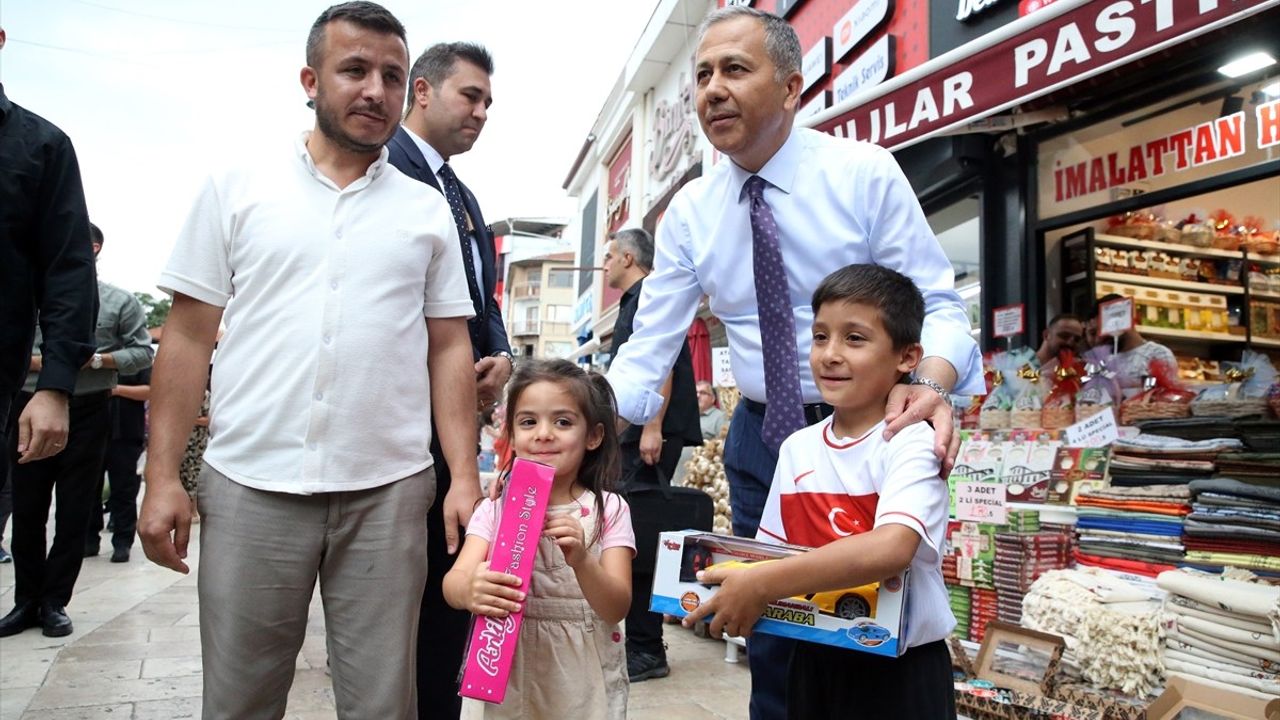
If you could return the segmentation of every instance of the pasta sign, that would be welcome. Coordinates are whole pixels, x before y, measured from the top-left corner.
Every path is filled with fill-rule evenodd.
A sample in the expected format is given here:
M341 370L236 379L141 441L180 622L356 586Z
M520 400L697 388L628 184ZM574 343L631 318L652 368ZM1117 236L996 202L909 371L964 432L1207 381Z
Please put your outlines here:
M1108 3L1086 2L1037 23L1027 22L1025 32L993 43L934 72L908 73L898 79L856 95L848 102L855 105L844 113L816 123L817 129L839 136L875 142L891 149L912 144L931 134L990 115L1130 61L1164 46L1202 33L1276 5L1280 0L1200 0L1194 3L1171 0L1126 0ZM1037 13L1047 15L1058 9L1056 4Z

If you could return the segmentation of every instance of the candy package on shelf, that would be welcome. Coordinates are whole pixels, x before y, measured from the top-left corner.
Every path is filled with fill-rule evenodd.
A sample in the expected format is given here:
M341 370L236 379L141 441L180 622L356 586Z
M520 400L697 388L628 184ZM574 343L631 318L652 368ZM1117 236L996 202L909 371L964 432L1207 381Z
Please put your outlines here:
M1010 415L1010 424L1012 428L1038 428L1042 426L1042 413L1046 391L1045 384L1041 382L1041 372L1028 364L1018 369L1016 374L1022 384L1015 397Z
M1120 386L1116 379L1116 374L1107 367L1107 361L1111 354L1111 349L1105 346L1100 346L1085 352L1083 356L1085 369L1081 386L1076 398L1075 418L1077 422L1088 418L1105 411L1118 415L1118 406L1122 397Z
M1223 374L1223 382L1210 386L1201 392L1191 403L1192 414L1199 416L1233 417L1266 416L1268 408L1268 395L1277 378L1276 368L1265 354L1245 349L1240 363L1223 363L1227 368Z
M1123 402L1120 407L1120 417L1122 425L1130 425L1141 420L1181 418L1191 416L1191 401L1196 394L1188 389L1177 379L1177 367L1157 359L1150 362L1148 377L1143 391Z
M1050 380L1052 388L1044 401L1041 416L1041 427L1048 429L1061 429L1075 423L1075 408L1084 370L1083 365L1071 350L1062 350L1059 355L1058 361L1053 370Z
M1026 365L1034 356L1034 351L1028 347L1017 350L998 354L992 358L993 376L991 390L985 398L979 411L979 428L984 429L1006 429L1010 427L1011 413L1015 401L1025 382L1019 375L1019 369Z

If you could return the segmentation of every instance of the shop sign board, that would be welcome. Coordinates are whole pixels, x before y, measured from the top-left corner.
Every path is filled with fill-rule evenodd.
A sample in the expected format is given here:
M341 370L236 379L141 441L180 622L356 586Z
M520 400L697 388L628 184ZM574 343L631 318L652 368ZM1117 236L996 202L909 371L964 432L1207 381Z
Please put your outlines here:
M806 92L817 82L827 76L830 72L832 64L832 43L830 37L823 37L803 57L802 66L803 83L801 93Z
M1098 321L1099 335L1112 337L1116 337L1133 328L1134 298L1126 297L1104 303L1099 306L1099 316Z
M652 145L649 168L652 180L661 183L669 178L675 170L682 168L694 154L695 140L693 120L695 116L693 83L681 72L675 98L656 101L652 122L651 141Z
M1101 2L1082 0L1060 0L1034 13L915 69L874 90L843 98L837 93L837 110L823 113L810 123L819 130L843 137L853 137L894 149L918 142L929 136L1018 105L1208 31L1237 21L1279 4L1280 0L1251 0L1183 2L1168 0ZM835 57L840 58L843 45L837 23ZM850 13L856 12L866 2L860 2Z
M997 482L957 482L955 486L956 492L955 502L956 520L995 524L1005 524L1007 520L1007 510L1004 484Z
M1025 304L1016 304L993 309L993 336L997 338L1004 338L1016 336L1025 332Z
M804 0L777 0L774 12L778 17L786 18L790 16L797 8L803 4Z
M958 7L955 20L963 22L977 15L980 15L1001 0L958 0Z
M836 79L833 88L836 103L840 103L861 91L880 84L894 74L895 42L894 36L886 34L873 44L844 70Z
M726 347L712 349L712 356L713 384L717 387L736 387L736 382L732 370L730 358L730 349Z
M824 90L819 93L811 100L799 109L796 116L797 121L801 121L806 118L816 114L829 107L831 103L832 94L830 90Z
M836 61L841 59L892 14L892 0L857 0L849 10L833 27L832 35L834 47L833 56Z
M607 226L610 232L617 231L629 218L629 205L632 155L632 139L628 137L610 163L608 173L607 210Z
M1106 447L1117 441L1119 436L1115 413L1108 411L1103 411L1065 428L1064 433L1064 445L1077 448L1086 447L1091 448Z

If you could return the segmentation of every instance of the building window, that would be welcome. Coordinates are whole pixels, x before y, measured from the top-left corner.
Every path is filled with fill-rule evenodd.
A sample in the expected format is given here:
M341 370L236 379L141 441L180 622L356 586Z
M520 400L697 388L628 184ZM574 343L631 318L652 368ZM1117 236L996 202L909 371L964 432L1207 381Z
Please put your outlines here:
M549 271L548 280L548 287L553 288L573 288L573 272L568 270L553 269Z

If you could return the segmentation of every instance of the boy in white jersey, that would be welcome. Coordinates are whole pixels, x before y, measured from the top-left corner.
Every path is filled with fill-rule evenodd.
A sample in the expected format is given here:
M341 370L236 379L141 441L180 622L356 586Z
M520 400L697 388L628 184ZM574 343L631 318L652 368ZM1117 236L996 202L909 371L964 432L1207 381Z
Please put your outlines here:
M757 539L815 547L811 552L742 569L711 569L699 575L701 582L722 584L719 592L685 619L687 626L714 612L711 631L747 636L769 602L787 597L863 585L909 570L904 655L892 658L799 641L789 670L788 709L789 718L955 718L950 656L944 641L954 626L941 573L941 551L948 514L948 496L933 449L933 431L924 424L913 424L886 442L883 438L886 399L894 385L905 380L920 361L924 300L909 278L882 266L850 265L828 276L813 295L814 324L810 366L825 401L835 408L831 418L796 432L783 443Z

